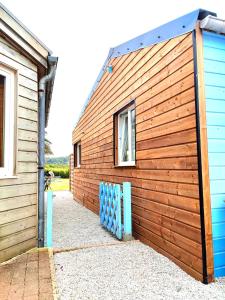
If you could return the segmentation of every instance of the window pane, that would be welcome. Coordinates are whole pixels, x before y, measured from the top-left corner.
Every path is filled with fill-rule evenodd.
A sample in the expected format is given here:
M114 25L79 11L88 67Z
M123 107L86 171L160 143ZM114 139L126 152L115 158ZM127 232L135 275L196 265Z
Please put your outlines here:
M131 113L131 148L132 146L131 153L131 160L134 161L135 161L135 133L136 135L135 128L135 110L132 110Z
M128 151L128 114L127 112L125 113L120 115L120 149L120 153L121 161L124 162L129 160Z
M4 106L5 84L5 80L6 78L4 76L0 75L0 167L4 167L4 110L5 110Z

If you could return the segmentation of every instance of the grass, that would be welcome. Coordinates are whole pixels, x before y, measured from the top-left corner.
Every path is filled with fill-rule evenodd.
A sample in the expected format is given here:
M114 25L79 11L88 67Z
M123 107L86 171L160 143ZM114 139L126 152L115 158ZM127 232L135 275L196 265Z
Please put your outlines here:
M51 190L54 191L62 191L69 190L69 179L59 178L54 178L52 181L51 186Z

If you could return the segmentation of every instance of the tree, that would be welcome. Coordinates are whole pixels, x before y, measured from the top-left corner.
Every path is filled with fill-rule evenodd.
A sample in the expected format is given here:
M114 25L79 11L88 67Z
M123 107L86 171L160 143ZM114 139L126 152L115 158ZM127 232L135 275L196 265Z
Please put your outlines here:
M46 155L53 155L53 150L52 152L51 145L52 144L45 136L45 149L44 150Z

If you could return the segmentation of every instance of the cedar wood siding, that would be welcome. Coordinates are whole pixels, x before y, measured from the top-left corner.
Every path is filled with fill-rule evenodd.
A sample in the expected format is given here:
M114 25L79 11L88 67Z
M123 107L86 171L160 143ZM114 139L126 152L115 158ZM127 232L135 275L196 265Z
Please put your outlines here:
M85 111L73 132L73 143L81 140L82 149L81 168L74 168L74 198L96 213L100 212L98 194L100 180L118 183L129 180L132 184L132 209L133 231L134 237L144 242L171 259L183 269L197 279L202 280L202 250L201 241L197 155L194 74L192 32L111 60L114 71L110 74L105 72ZM113 151L113 114L134 99L136 104L136 167L114 167Z
M0 179L0 263L29 249L36 246L37 236L37 152L38 128L37 81L37 66L33 64L30 60L23 55L2 37L0 37L0 62L6 66L16 69L17 73L15 80L17 86L16 95L17 134L16 145L17 151L15 151L16 157L16 178L10 179Z

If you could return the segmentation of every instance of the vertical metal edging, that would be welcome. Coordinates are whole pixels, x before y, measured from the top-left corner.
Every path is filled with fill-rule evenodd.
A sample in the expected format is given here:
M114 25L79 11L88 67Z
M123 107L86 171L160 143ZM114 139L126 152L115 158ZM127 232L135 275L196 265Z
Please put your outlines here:
M194 65L194 73L195 95L195 100L196 120L196 124L197 146L198 168L199 190L200 210L201 232L202 247L203 273L203 282L204 284L208 284L207 263L206 243L205 236L205 227L204 206L203 186L202 171L202 165L201 144L200 123L199 102L199 96L198 91L199 93L198 78L198 72L197 55L196 34L196 30L193 30L192 35L193 43Z

